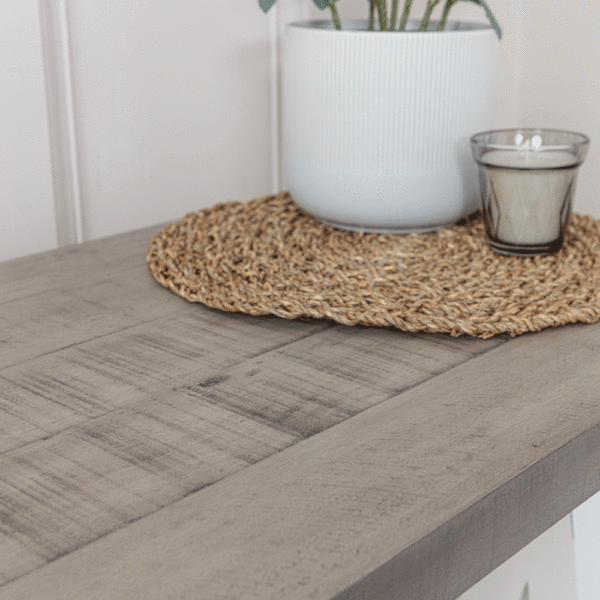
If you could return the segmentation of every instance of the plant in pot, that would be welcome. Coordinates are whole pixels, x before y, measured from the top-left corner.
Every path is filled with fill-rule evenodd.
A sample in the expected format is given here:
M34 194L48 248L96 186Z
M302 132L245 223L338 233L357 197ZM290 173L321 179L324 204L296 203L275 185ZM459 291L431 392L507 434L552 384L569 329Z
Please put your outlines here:
M392 0L389 11L387 0L368 0L369 19L342 22L334 0L312 0L319 9L329 9L333 20L292 23L285 28L282 99L282 154L284 174L291 196L302 209L334 227L370 232L399 233L434 230L451 225L475 210L479 204L477 171L470 155L469 140L471 135L494 127L499 42L501 31L485 0L470 0L483 7L490 24L448 21L449 11L460 0L446 0L439 21L432 20L432 13L441 0L428 0L422 19L410 19L411 0L406 0L400 13L398 0ZM267 13L277 0L259 0L260 7Z

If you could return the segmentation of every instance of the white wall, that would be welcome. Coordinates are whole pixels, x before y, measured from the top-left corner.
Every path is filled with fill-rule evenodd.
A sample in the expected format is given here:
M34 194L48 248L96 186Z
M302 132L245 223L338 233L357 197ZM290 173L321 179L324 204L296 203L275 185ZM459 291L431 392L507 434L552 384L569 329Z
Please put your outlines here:
M574 210L600 218L600 112L598 108L600 97L600 3L594 0L581 0L577 2L565 2L558 0L531 0L526 14L519 84L521 91L521 118L524 123L534 123L542 126L578 130L590 136L592 140L588 157L581 169L575 201Z
M0 260L16 257L56 247L57 242L55 226L43 71L42 66L42 50L37 0L19 0L14 2L5 0L0 8L0 112Z
M169 0L38 0L4 0L0 4L0 120L1 168L0 193L0 260L7 259L170 220L222 201L243 200L273 191L272 111L270 84L272 19L264 15L253 0Z
M252 1L224 0L209 3L196 0L149 1L145 0L70 0L68 18L72 46L73 84L82 199L86 238L95 238L175 218L218 202L245 199L270 192L271 170L269 80L269 21Z
M600 596L600 492L581 505L573 513L575 543L575 562L577 574L578 600L597 600Z

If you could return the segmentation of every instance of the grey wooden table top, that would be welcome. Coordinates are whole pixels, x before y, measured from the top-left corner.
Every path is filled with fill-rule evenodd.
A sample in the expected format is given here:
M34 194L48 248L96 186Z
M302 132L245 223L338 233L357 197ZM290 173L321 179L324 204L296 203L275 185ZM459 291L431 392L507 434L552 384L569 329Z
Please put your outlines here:
M475 339L340 326L329 322L301 322L220 312L187 302L159 286L147 273L144 254L157 227L0 264L0 599L183 599L232 600L353 599L452 600L600 488L600 325L572 325L514 338Z

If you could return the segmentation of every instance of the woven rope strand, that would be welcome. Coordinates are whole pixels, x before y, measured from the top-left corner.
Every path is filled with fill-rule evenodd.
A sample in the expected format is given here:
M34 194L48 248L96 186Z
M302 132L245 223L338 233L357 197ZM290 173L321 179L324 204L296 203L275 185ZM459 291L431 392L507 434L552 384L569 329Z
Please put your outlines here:
M504 333L513 336L570 323L600 321L600 223L589 216L571 214L563 248L554 255L529 258L500 256L491 250L486 241L481 215L476 213L455 226L432 233L400 235L381 235L332 229L300 210L286 192L242 202L224 203L186 216L153 235L146 258L151 275L162 285L191 302L199 302L217 309L259 315L271 314L286 318L326 318L348 325L393 326L404 331L445 333L487 338Z

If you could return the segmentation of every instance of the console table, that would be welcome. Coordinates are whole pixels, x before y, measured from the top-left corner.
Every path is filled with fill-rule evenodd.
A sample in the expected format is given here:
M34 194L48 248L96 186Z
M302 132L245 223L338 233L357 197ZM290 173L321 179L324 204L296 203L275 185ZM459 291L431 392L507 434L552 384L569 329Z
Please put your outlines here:
M295 321L222 312L189 303L159 286L146 271L145 252L156 227L0 264L0 600L136 599L253 600L357 599L452 600L600 489L600 325L569 325L511 339L506 336L485 340L337 325L328 321Z

